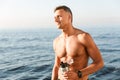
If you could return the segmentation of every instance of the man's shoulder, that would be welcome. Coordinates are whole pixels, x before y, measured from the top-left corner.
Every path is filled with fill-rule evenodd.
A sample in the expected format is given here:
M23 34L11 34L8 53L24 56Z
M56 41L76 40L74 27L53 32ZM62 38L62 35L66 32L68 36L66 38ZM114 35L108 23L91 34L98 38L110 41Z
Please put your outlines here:
M53 42L56 42L60 39L61 35L60 35L56 37Z
M89 33L79 29L77 29L77 37L80 42L83 42L90 39L91 37L91 35Z
M83 37L90 36L90 34L89 33L84 31L80 29L76 29L76 34L77 32L78 37Z

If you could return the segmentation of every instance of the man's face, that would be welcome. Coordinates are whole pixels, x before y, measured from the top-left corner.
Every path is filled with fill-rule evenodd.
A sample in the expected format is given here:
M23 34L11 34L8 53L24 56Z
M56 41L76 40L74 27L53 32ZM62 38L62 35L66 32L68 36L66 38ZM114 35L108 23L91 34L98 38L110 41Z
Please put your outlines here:
M56 24L59 29L63 29L68 25L70 20L69 15L70 14L62 9L58 9L60 10L56 10L54 14L54 20Z

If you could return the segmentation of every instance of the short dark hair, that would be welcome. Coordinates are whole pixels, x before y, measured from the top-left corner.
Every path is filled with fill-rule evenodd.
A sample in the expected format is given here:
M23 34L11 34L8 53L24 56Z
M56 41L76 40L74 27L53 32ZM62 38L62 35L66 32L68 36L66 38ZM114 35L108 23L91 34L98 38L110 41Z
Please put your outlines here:
M60 5L62 6L58 6L54 9L54 13L56 10L63 9L65 11L70 13L71 15L71 21L72 23L73 16L72 12L70 8L64 5Z

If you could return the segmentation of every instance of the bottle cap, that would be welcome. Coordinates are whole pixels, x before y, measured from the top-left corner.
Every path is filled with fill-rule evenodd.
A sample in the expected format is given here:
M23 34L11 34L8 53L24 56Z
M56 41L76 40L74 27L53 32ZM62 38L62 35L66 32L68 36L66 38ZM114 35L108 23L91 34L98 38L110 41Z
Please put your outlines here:
M61 63L60 65L62 69L63 68L67 67L67 64L62 62Z

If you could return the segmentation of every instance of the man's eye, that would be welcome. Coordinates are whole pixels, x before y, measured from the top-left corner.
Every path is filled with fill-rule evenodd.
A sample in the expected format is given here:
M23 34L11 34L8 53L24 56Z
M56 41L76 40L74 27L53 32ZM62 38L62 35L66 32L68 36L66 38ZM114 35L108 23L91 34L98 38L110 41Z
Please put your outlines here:
M58 18L62 16L57 16Z

